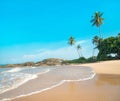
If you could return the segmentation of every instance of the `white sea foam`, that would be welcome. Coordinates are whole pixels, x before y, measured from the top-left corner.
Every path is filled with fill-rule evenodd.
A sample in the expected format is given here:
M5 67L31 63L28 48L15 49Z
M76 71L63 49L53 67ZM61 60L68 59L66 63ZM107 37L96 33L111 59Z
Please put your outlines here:
M38 67L33 67L33 66L30 68L36 68Z
M11 84L6 84L6 85L4 85L3 87L0 87L2 89L0 90L0 94L4 93L5 92L9 91L9 90L15 89L15 88L19 87L21 85L32 79L34 79L37 78L37 75L23 74L22 73L18 75L20 76L19 78L17 77L16 78L13 78L12 77L9 79L10 81L6 81ZM22 77L21 79L20 77ZM12 79L14 79L14 81ZM23 78L25 78L23 79ZM19 79L17 80L17 79ZM14 76L14 75L13 75ZM4 81L3 82L4 82Z
M17 72L18 72L24 69L25 68L21 68L17 67L16 68L12 68L9 70L1 72L2 73L7 73L12 72L10 73Z
M50 70L51 69L47 69L44 71L36 74L39 75L44 74L49 72Z
M82 81L89 80L93 78L95 78L93 77L97 74L93 71L90 72L93 73L90 77L81 79L73 80L62 80L56 84L44 89L38 91L32 92L28 94L22 95L12 98L8 99L10 98L6 99L1 100L3 101L5 101L12 100L18 98L29 96L31 95L40 93L54 88L59 86L67 82L77 82Z
M34 68L30 69L32 68L12 68L12 69L5 71L1 72L0 75L0 94L1 94L8 91L16 88L20 86L30 80L37 78L37 75L41 75L46 73L50 71L51 70L47 69L39 70L39 73L33 72L35 70L31 70Z

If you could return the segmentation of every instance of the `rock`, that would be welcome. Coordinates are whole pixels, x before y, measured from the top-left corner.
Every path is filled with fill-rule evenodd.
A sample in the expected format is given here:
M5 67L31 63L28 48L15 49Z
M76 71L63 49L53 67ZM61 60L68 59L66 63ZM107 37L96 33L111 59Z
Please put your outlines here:
M27 62L22 64L24 66L34 66L35 63L33 62Z
M52 66L61 65L65 65L66 63L63 59L53 58L48 58L50 59L45 59L45 60L34 63L35 62L27 62L19 64L8 64L5 66L4 67L19 67L32 66ZM4 66L0 66L0 68L4 68L2 67Z
M46 59L42 61L36 63L35 65L37 66L41 66L45 65L49 66L56 65L62 65L63 60L62 59L50 58L48 59Z

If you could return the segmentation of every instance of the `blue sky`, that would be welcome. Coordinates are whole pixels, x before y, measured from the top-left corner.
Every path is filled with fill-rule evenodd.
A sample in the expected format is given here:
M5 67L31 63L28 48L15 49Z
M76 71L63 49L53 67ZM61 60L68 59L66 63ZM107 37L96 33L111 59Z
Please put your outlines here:
M71 35L75 37L77 41L81 44L82 48L82 52L83 56L88 57L92 55L92 49L93 47L91 41L94 35L98 35L98 29L95 27L91 27L91 25L90 20L92 15L95 11L99 11L104 12L104 16L105 20L104 23L101 28L102 30L103 37L113 36L117 35L120 31L120 6L119 8L120 1L118 0L110 0L109 2L105 0L99 1L101 0L96 0L92 1L88 0L37 0L0 0L0 64L13 63L19 63L29 61L38 61L47 58L49 58L53 57L58 58L71 59L78 58L78 56L74 48L67 45L67 41L68 39Z

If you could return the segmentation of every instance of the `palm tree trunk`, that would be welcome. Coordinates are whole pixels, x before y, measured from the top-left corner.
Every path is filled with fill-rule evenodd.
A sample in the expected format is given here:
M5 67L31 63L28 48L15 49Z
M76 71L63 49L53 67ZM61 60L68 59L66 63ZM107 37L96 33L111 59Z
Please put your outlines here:
M95 49L93 47L93 52L92 55L94 61L94 55Z
M102 37L100 25L98 28L100 37L99 42L99 47L100 45L99 53L101 49L101 41ZM98 59L101 59L101 55L100 58ZM99 61L100 63L100 60Z
M96 61L95 53L95 49L93 49L93 61Z
M80 54L77 48L77 52L79 56L80 59Z
M99 31L100 38L102 38L102 35L100 26L98 27Z
M80 54L81 52L81 57L83 57L82 52L81 50Z
M92 56L94 62L95 59L95 55L94 57L95 49L94 45L95 47L95 45L93 43L93 51Z

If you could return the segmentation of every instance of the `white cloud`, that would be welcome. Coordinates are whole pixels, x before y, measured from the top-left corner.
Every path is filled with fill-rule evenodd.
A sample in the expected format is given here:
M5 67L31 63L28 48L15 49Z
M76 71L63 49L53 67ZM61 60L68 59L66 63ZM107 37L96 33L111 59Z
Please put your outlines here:
M72 47L66 44L63 48L62 45L60 43L55 45L55 42L54 45L50 44L50 47L46 46L46 48L44 47L45 48L40 48L36 49L35 47L35 49L31 47L28 47L29 51L31 48L35 50L34 51L30 51L28 54L26 51L22 54L20 55L12 56L7 60L6 58L1 60L4 62L2 63L20 63L29 61L33 61L35 62L40 61L47 58L55 58L70 59L74 59L79 57L76 49L76 46L72 46ZM82 49L81 51L83 56L85 57L89 57L92 56L93 46L91 42L91 40L81 40L83 41L78 41L77 40L76 45L79 44L81 45ZM56 49L54 46L57 46ZM96 53L97 55L97 50ZM62 43L63 45L63 42Z
M90 40L84 40L80 41L77 41L76 44L78 45L79 44L83 44L88 42Z
M70 59L77 58L78 57L76 51L74 47L68 47L70 46L66 47L60 48L53 50L48 50L50 49L43 51L45 52L41 52L37 54L31 54L25 55L24 54L23 59L26 59L29 60L27 59L31 60L29 59L36 60L41 60L47 58L57 58Z
M77 51L74 46L70 47L72 46L65 46L67 47L58 48L53 50L47 49L40 49L40 52L36 54L27 54L23 56L24 61L25 59L28 60L38 61L48 58L55 58L70 59L74 59L79 57ZM80 44L82 48L82 50L81 51L83 56L88 57L92 56L92 51L93 47L91 47L92 43L91 45L90 40L81 40L83 41L79 41L75 44Z

